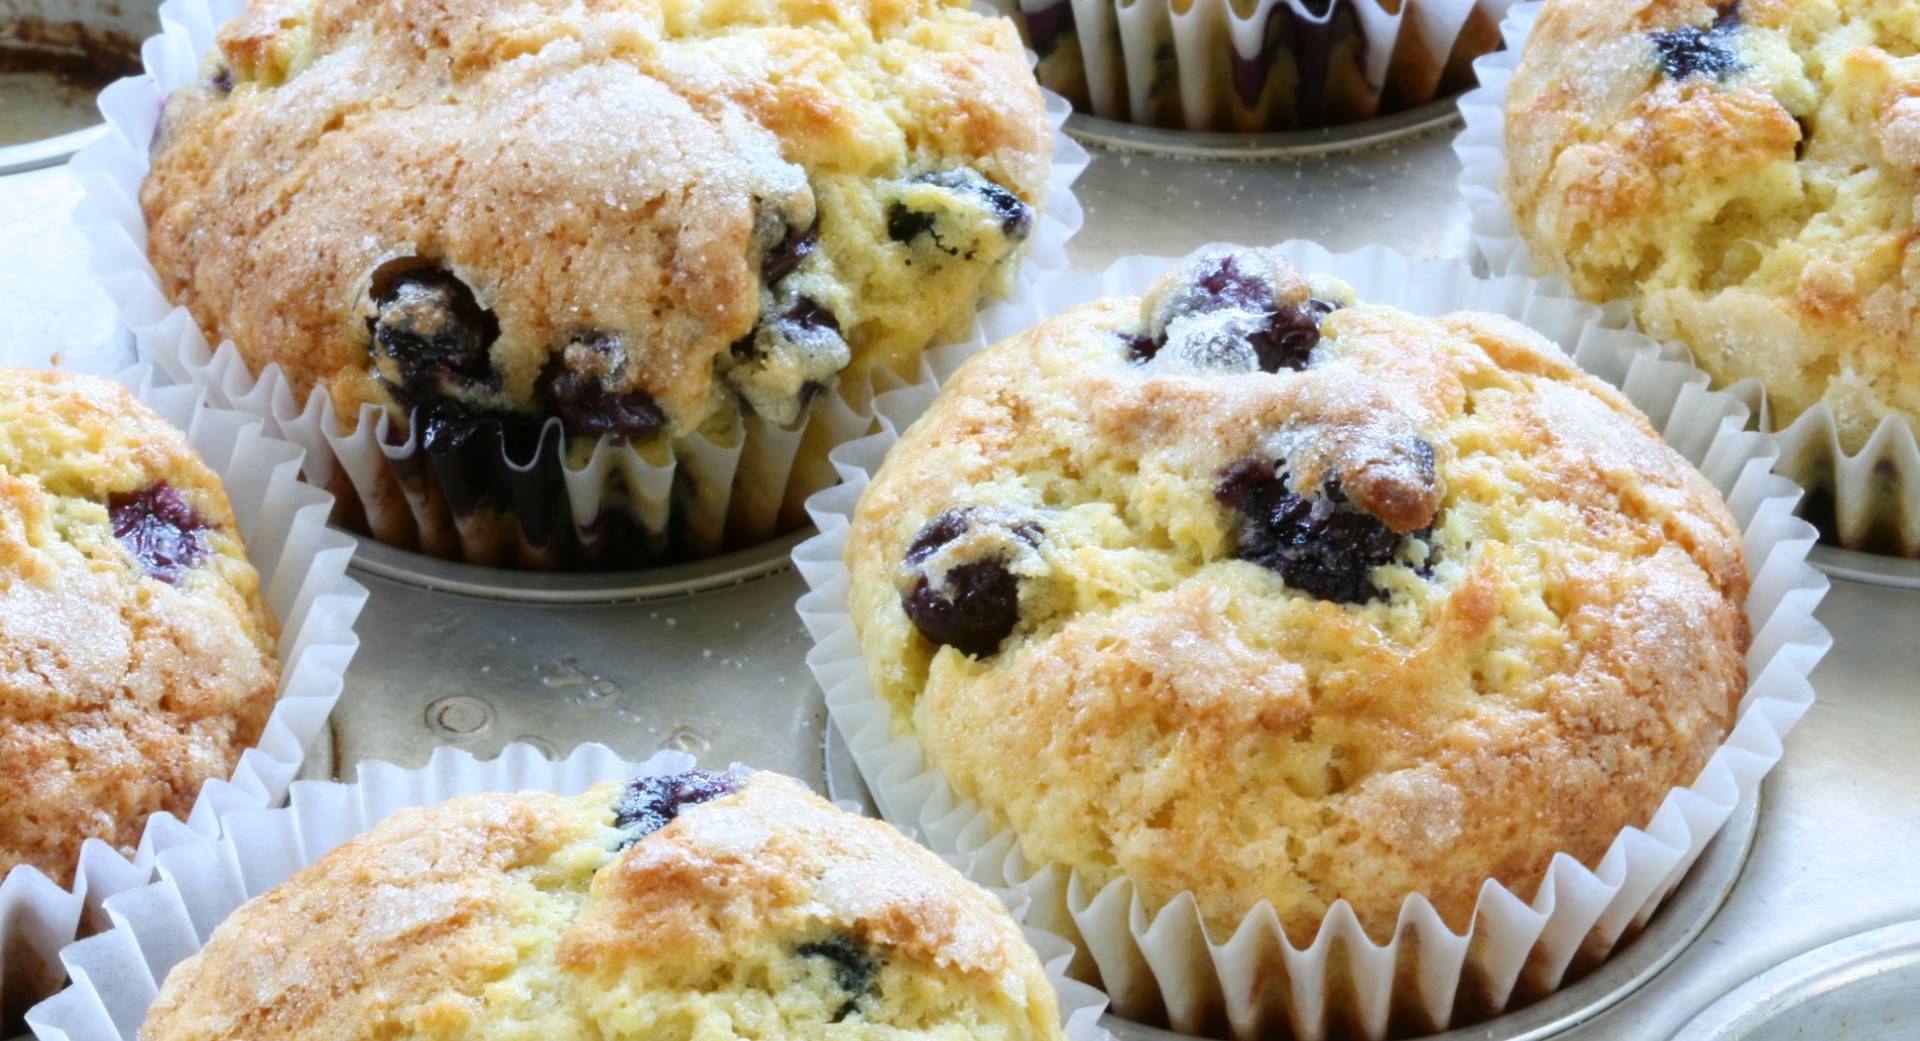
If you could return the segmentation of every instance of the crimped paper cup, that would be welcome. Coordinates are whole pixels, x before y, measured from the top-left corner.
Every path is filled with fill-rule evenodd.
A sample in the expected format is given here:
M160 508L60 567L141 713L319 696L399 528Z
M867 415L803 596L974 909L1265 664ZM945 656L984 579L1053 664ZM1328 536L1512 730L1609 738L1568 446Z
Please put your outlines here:
M1808 493L1801 512L1819 527L1824 539L1850 549L1920 558L1920 452L1913 423L1899 416L1884 417L1859 451L1849 455L1843 447L1833 412L1825 403L1815 405L1782 427L1765 405L1765 388L1758 379L1750 377L1725 383L1723 389L1752 403L1759 428L1772 434L1778 448L1776 471L1801 485ZM1537 0L1514 5L1499 28L1507 48L1474 61L1479 86L1462 97L1459 106L1466 125L1454 143L1463 168L1459 184L1471 210L1471 236L1476 249L1492 274L1547 275L1550 269L1535 256L1518 232L1501 190L1505 160L1505 111L1510 83L1542 4ZM1604 305L1612 325L1634 328L1630 305L1617 301ZM1557 290L1572 296L1572 288L1556 277L1549 281Z
M719 436L698 433L643 447L604 437L580 466L569 465L560 423L550 419L535 446L509 446L484 435L460 451L427 454L413 437L401 442L383 409L363 406L350 432L323 390L301 399L276 364L252 374L231 342L212 347L187 310L173 306L146 258L147 229L138 201L151 141L165 97L197 76L219 25L245 8L245 0L168 0L159 8L163 30L142 47L146 75L120 80L101 94L100 106L112 131L79 152L71 164L85 191L75 219L93 249L92 267L142 350L175 380L207 387L213 404L267 418L271 432L308 449L308 477L338 496L337 520L395 545L471 562L537 568L629 568L668 558L695 558L758 542L804 524L804 498L834 480L826 449L869 432L875 394L927 377L923 365L911 373L876 372L868 381L836 387L792 431L750 417ZM1056 148L1048 190L1007 299L1021 300L1068 267L1064 244L1081 226L1082 211L1070 187L1088 163L1086 152L1059 130L1070 109L1064 98L1046 97Z
M103 900L149 881L158 852L213 832L216 814L234 809L269 805L281 799L341 693L344 673L359 643L351 628L368 594L345 574L354 546L352 539L327 527L331 496L298 480L302 450L261 433L258 417L204 406L205 392L193 387L155 386L152 369L144 366L113 372L113 377L186 435L190 443L222 480L266 598L283 631L276 651L282 668L276 702L257 745L243 753L229 780L208 780L184 823L166 813L151 816L131 861L103 840L89 838L81 847L73 884L65 889L31 866L17 867L0 880L0 997L0 1021L17 1016L30 1001L46 995L63 978L57 957L61 947L87 928L104 925ZM0 343L0 364L45 362L25 344L12 351ZM90 357L94 370L111 354Z
M978 881L1027 893L1037 925L1076 937L1120 1013L1195 1034L1228 1032L1240 1038L1355 1036L1424 1033L1490 1015L1558 988L1567 972L1595 962L1644 923L1781 754L1781 739L1814 700L1806 676L1832 642L1812 613L1829 583L1804 560L1817 534L1791 513L1800 489L1769 471L1776 449L1766 436L1746 431L1747 406L1733 396L1708 390L1705 375L1644 336L1605 327L1598 308L1549 293L1527 278L1475 279L1465 262L1414 262L1382 249L1334 255L1312 244L1288 243L1277 249L1303 271L1329 274L1353 285L1361 299L1426 314L1479 309L1514 317L1562 345L1580 365L1620 388L1721 491L1742 527L1753 583L1746 605L1755 637L1747 657L1749 684L1730 735L1692 786L1672 790L1645 828L1624 829L1595 869L1558 855L1530 899L1488 879L1466 934L1451 932L1422 894L1408 893L1390 943L1375 943L1343 901L1333 905L1310 946L1293 947L1267 904L1254 909L1229 934L1209 934L1188 893L1157 909L1146 907L1125 878L1098 889L1064 866L1025 859L1018 839L975 803L963 801L927 763L915 738L896 735L891 708L873 690L846 602L849 577L843 554L853 507L890 446L931 401L932 393L918 387L880 398L881 432L834 452L844 482L808 502L822 533L795 549L794 559L810 587L798 610L816 644L807 659L884 817L919 829L933 848L956 859ZM1105 296L1141 294L1175 259L1134 256L1095 276L1061 281L1037 304L991 311L982 322L986 342L1012 335L1073 306ZM935 356L936 367L957 364L970 350Z
M1107 119L1188 130L1262 132L1351 123L1423 103L1470 83L1469 62L1497 44L1496 28L1510 0L998 0L1008 14L1016 14L1030 47L1039 55L1037 70L1042 85L1067 97L1078 108Z
M221 813L218 829L160 855L157 882L119 894L107 904L115 927L69 946L61 954L74 984L29 1012L26 1021L42 1041L131 1041L171 967L200 949L214 929L242 903L276 885L344 841L367 830L398 809L439 803L460 795L491 791L537 791L575 795L600 782L684 771L696 765L691 756L663 750L641 764L624 760L602 745L582 745L561 761L549 761L531 746L516 743L488 762L448 747L437 749L425 767L411 771L383 763L361 763L355 784L303 781L294 784L288 806L276 809L252 807ZM1111 1041L1097 1021L1107 1002L1103 994L1064 976L1073 946L1061 938L1027 926L1025 932L1057 990L1063 1026L1071 1041ZM1018 901L1018 894L1000 892L1001 899Z

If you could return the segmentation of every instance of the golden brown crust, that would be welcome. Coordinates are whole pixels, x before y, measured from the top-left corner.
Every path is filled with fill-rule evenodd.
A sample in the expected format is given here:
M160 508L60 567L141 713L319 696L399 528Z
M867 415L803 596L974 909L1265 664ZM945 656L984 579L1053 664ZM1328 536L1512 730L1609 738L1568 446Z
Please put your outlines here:
M615 826L621 786L606 783L572 799L531 793L475 795L397 814L234 912L198 954L171 973L140 1034L144 1041L485 1037L514 1025L556 1040L638 1035L668 1041L689 1037L894 1038L1058 1038L1052 989L1016 925L991 896L885 825L836 810L789 779L757 772L736 793L684 808L672 822L617 852L632 837ZM873 979L851 995L834 971L863 966ZM843 961L817 953L831 946Z
M1833 3L1749 0L1719 8L1705 0L1549 0L1541 12L1508 93L1504 190L1519 231L1537 254L1591 300L1630 299L1650 334L1687 343L1703 366L1724 382L1753 375L1765 383L1783 424L1820 401L1833 407L1846 449L1857 450L1883 416L1920 417L1920 371L1914 346L1920 320L1920 250L1914 235L1920 72L1901 58L1920 44L1920 12L1908 5L1849 0ZM1692 33L1733 66L1718 72L1697 70L1685 55L1666 73L1658 40Z
M1363 303L1332 312L1305 371L1177 374L1127 360L1145 321L1138 300L1093 303L988 349L964 366L892 451L863 495L849 536L850 606L875 685L947 780L1019 834L1030 859L1068 864L1097 884L1129 876L1152 909L1189 890L1212 927L1230 930L1259 900L1271 901L1294 942L1307 942L1330 903L1346 898L1376 939L1385 939L1407 894L1424 892L1453 927L1463 929L1485 878L1529 895L1556 851L1593 864L1624 826L1644 824L1670 788L1691 782L1726 732L1744 684L1746 570L1738 531L1710 484L1657 437L1628 402L1517 322L1473 313L1426 319ZM1238 552L1240 516L1218 496L1245 464L1278 455L1298 477L1322 458L1348 491L1376 482L1375 502L1412 530L1393 559L1370 573L1382 596L1349 603L1310 594ZM995 652L973 657L929 641L902 607L901 559L928 521L957 506L1021 517L1041 531L1030 558L1008 565L1021 576L1017 627ZM1432 446L1428 473L1405 457L1408 437Z
M63 373L0 369L0 763L0 873L28 863L64 883L70 881L83 839L99 837L129 855L152 812L186 813L206 779L228 776L243 750L256 742L274 702L279 670L274 654L278 628L266 606L218 478L199 460L180 433L114 383ZM205 523L206 558L168 582L151 576L116 537L108 511L111 497L165 484Z
M803 385L908 364L942 328L971 314L976 295L1012 269L1019 238L980 227L965 255L888 237L889 213L923 173L970 168L1035 206L1044 198L1052 142L1042 103L1010 23L973 14L958 0L880 0L827 4L806 0L437 0L258 0L222 31L209 78L170 97L143 192L151 259L171 299L188 307L211 339L232 338L254 371L277 362L300 395L324 386L350 428L362 403L406 409L442 392L469 406L543 416L556 408L541 380L551 362L620 394L645 390L676 434L735 415L735 396L780 424L812 397ZM417 263L444 270L464 283L498 324L498 340L451 388L383 382L370 356L378 279ZM740 343L799 298L830 311L851 346L795 348L742 367ZM818 219L819 248L779 285L762 287L762 258ZM948 193L912 204L963 209L969 195ZM605 349L569 358L567 346L585 342Z

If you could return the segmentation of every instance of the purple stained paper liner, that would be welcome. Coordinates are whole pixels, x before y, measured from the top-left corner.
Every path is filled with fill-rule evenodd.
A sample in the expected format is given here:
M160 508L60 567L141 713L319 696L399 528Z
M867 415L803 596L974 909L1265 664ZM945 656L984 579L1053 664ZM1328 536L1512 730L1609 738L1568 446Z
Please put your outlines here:
M1078 110L1121 122L1198 131L1272 132L1345 125L1417 106L1471 85L1471 61L1499 45L1498 23L1513 0L997 0L1015 13L1038 60L1036 71L1044 86L1070 99Z

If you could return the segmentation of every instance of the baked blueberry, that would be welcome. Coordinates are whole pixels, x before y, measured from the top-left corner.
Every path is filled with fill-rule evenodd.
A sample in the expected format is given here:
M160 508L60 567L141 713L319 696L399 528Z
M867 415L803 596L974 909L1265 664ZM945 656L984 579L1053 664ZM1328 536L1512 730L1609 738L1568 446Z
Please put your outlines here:
M1011 243L1024 239L1031 231L1034 210L1019 197L968 167L920 175L908 182L902 196L889 207L887 218L888 235L897 242L911 243L925 236L933 246L946 254L972 260L983 250L982 232Z
M1320 341L1320 322L1339 306L1331 301L1313 298L1303 307L1284 305L1268 313L1264 326L1249 336L1248 341L1255 352L1261 371L1275 374L1283 368L1297 371L1307 368L1313 350Z
M771 304L752 333L732 345L730 366L726 368L725 377L751 411L774 423L785 426L798 422L817 393L832 383L852 359L851 349L841 334L839 321L832 311L808 296L796 295L781 304Z
M205 559L208 554L204 536L207 526L168 483L162 481L131 493L116 493L110 496L108 506L112 529L116 538L152 577L171 584L188 568Z
M911 210L901 203L895 203L889 208L888 219L888 235L895 242L908 243L920 236L932 233L937 216L931 211L919 211Z
M1733 47L1733 36L1742 23L1738 5L1734 4L1721 10L1715 21L1707 28L1692 26L1676 30L1650 33L1662 72L1670 79L1680 80L1697 74L1721 78L1743 67Z
M645 388L618 391L607 388L610 381L618 380L626 368L626 356L617 337L600 331L578 335L562 351L550 358L540 380L542 394L568 433L588 437L615 436L634 441L646 440L666 425L665 413Z
M1129 361L1138 364L1144 363L1153 359L1164 345L1165 341L1148 335L1124 332L1119 334L1122 346Z
M1251 257L1223 252L1201 257L1170 274L1156 297L1146 333L1128 338L1128 356L1135 364L1152 361L1170 348L1177 369L1217 373L1306 369L1320 340L1320 322L1340 304L1314 296L1295 304L1270 271L1262 271Z
M824 940L808 942L795 949L800 957L821 958L831 962L834 985L847 996L832 1016L832 1022L840 1022L858 1010L859 999L875 991L878 973L883 963L881 956L868 945L849 935L837 934Z
M1285 469L1274 461L1248 460L1227 469L1215 491L1216 500L1242 514L1235 556L1274 570L1287 585L1324 600L1347 604L1367 602L1386 595L1369 580L1373 569L1393 560L1406 538L1425 538L1425 529L1404 536L1350 502L1336 477L1325 480L1317 495L1303 495L1293 488Z
M490 380L489 349L500 333L496 318L480 306L471 288L447 271L432 266L413 266L376 275L370 292L374 311L369 321L376 363L388 383L418 392L438 390L442 381L463 384Z
M619 848L625 849L640 839L672 822L685 807L710 801L739 790L741 778L731 771L719 773L696 770L681 773L637 778L629 783L615 807L615 826L629 833Z
M818 220L805 229L790 229L784 239L765 253L762 263L762 282L770 286L780 281L793 272L816 248L818 235Z
M227 94L231 92L235 83L231 68L225 65L220 65L216 69L210 79L210 85L212 89L221 94Z
M1033 209L1016 195L970 168L958 168L924 175L916 179L920 182L972 195L999 220L1001 232L1011 239L1024 239L1030 231L1033 217Z
M1037 546L1043 531L1036 522L1024 519L1010 521L984 511L964 507L947 510L927 523L909 544L903 560L914 576L902 596L902 607L915 628L932 641L977 657L994 653L1020 621L1019 577L1010 569L1005 540L990 537L998 533L1030 548ZM990 555L950 564L936 586L923 568L938 552L978 529L987 529Z

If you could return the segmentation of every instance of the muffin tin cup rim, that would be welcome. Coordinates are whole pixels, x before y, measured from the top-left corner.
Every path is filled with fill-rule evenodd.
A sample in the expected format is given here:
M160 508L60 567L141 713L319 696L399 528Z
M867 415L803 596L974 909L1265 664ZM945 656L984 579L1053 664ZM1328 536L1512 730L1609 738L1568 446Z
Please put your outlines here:
M696 759L682 752L660 750L642 762L625 759L603 745L583 744L561 759L550 760L530 744L512 744L487 761L446 745L435 749L425 766L410 769L383 762L359 763L354 782L304 780L293 783L286 806L253 805L220 812L216 826L159 855L156 880L113 897L114 927L69 945L60 953L75 982L28 1012L27 1022L38 1037L68 1041L131 1041L168 970L198 949L231 911L399 809L436 804L464 794L534 790L566 795L580 793L597 783L692 769ZM1073 949L1067 940L1025 924L1023 930L1054 984L1068 1041L1111 1041L1099 1022L1106 996L1064 976ZM1017 906L1019 894L995 891L1000 900Z
M1751 413L1738 398L1708 390L1706 376L1649 339L1606 326L1600 310L1517 276L1478 279L1463 261L1412 261L1379 247L1341 255L1297 241L1276 248L1298 267L1348 280L1360 297L1422 313L1467 309L1507 313L1558 341L1585 368L1627 392L1674 446L1707 473L1742 521L1754 585L1747 604L1756 631L1748 659L1749 686L1732 732L1693 785L1673 790L1647 827L1625 829L1595 870L1558 856L1530 902L1487 880L1467 937L1452 932L1419 894L1409 895L1389 947L1377 946L1341 903L1324 920L1316 942L1301 950L1279 934L1271 912L1256 907L1229 936L1210 936L1185 899L1150 914L1124 878L1098 890L1062 866L1028 863L1016 836L995 826L984 810L959 798L907 737L893 736L891 710L872 690L845 601L848 574L841 556L856 499L894 439L931 401L932 393L901 394L882 400L883 431L834 453L844 482L808 503L822 534L796 550L794 561L811 588L798 610L816 645L808 660L882 814L918 827L937 850L966 864L976 879L1023 888L1059 931L1104 937L1083 947L1102 968L1126 974L1106 981L1119 1009L1173 1000L1169 1015L1176 1030L1211 1017L1253 1016L1246 1006L1223 1010L1193 996L1237 993L1225 979L1291 978L1304 1036L1317 1036L1331 991L1343 976L1372 981L1351 990L1371 996L1359 1011L1366 1033L1382 1034L1394 1000L1392 952L1410 929L1420 935L1419 949L1454 952L1414 999L1436 1020L1449 1019L1459 976L1446 984L1446 966L1458 966L1469 942L1504 934L1494 1005L1504 1004L1530 958L1546 965L1528 977L1557 979L1582 943L1609 945L1647 920L1709 841L1782 754L1781 740L1814 700L1806 675L1831 646L1831 637L1811 613L1829 584L1805 559L1816 533L1790 513L1800 490L1768 470L1775 458L1770 440L1746 430ZM1097 275L1057 283L1049 306L991 312L983 326L995 340L1098 296L1139 294L1172 258L1130 257ZM1234 961L1249 939L1259 934L1283 962L1254 967ZM1349 973L1329 972L1332 950L1342 950ZM955 365L971 351L933 359Z
M353 565L356 571L420 588L490 600L558 604L636 602L677 597L751 581L789 568L792 548L812 535L810 528L774 537L767 542L696 561L628 571L588 572L533 572L490 567L434 558L389 546L365 535L351 535L358 546Z
M872 423L871 402L879 393L929 377L924 362L902 375L880 370L858 384L844 384L817 400L797 430L745 418L717 439L698 432L670 440L664 464L615 438L601 438L582 467L554 459L510 489L491 479L476 486L504 502L498 524L463 522L449 509L434 471L438 457L388 442L386 414L367 404L353 418L339 415L322 387L299 396L276 364L253 373L230 342L211 344L185 308L174 306L145 256L146 224L138 202L151 141L167 94L198 76L201 57L213 47L215 28L244 6L234 0L167 0L161 7L161 31L142 46L145 75L123 78L102 93L100 102L109 130L75 155L72 166L84 190L74 220L92 247L95 276L147 357L177 381L206 386L215 405L261 415L273 433L306 447L313 479L356 503L376 536L419 543L436 554L488 561L517 560L523 570L539 570L628 544L673 546L663 559L698 559L768 541L801 515L802 495L831 479L825 460L796 456L803 437L835 445L864 435ZM1088 154L1061 130L1070 110L1064 98L1042 91L1054 147L1047 194L1005 299L1021 300L1067 268L1066 243L1081 227L1084 215L1071 187L1088 165ZM502 457L449 463L485 475L512 469ZM599 522L613 516L636 529L633 537L609 538ZM537 543L521 531L555 533ZM674 489L687 483L697 492L678 496ZM682 467L693 481L675 480Z
M1780 1023L1808 1004L1889 972L1901 972L1920 979L1920 920L1910 920L1855 933L1793 957L1759 974L1709 1005L1675 1035L1673 1041L1733 1041L1780 1036L1777 1032L1793 1028L1796 1038L1820 1024ZM1896 1022L1912 1022L1893 1018L1903 1013L1910 1017L1920 1003L1920 992L1909 988L1905 993L1906 1008L1856 1005L1849 1010L1862 1025L1880 1015Z
M1760 429L1769 432L1778 446L1778 472L1807 488L1824 488L1830 493L1838 540L1845 549L1860 553L1869 545L1920 559L1920 431L1904 416L1883 416L1858 452L1845 451L1836 419L1829 405L1820 402L1782 427L1768 406L1766 391L1759 379L1749 377L1718 385L1748 401L1758 413ZM1547 290L1576 297L1573 288L1536 257L1517 229L1503 196L1505 106L1508 89L1544 0L1527 0L1512 7L1500 27L1506 46L1473 62L1478 84L1457 100L1464 126L1453 141L1461 166L1459 188L1469 207L1471 250L1492 274L1536 277ZM1639 331L1628 302L1611 301L1601 305L1613 327Z
M150 881L157 857L166 849L214 832L218 813L276 803L300 770L341 693L345 672L359 644L352 627L367 599L367 590L347 575L353 540L326 526L332 496L298 479L301 450L262 432L257 418L207 406L203 390L158 382L150 366L117 367L111 363L116 352L108 351L62 366L109 376L183 432L204 461L220 476L282 631L276 654L283 667L275 703L257 744L244 751L229 775L204 782L185 821L163 812L149 817L132 858L97 838L83 841L72 885L63 888L31 866L18 866L0 881L0 961L16 953L38 964L27 968L0 965L10 974L38 969L58 975L58 951L88 926L104 923L103 904L114 895ZM47 362L0 343L0 363L45 367Z
M1393 144L1406 138L1458 126L1457 96L1449 95L1400 112L1340 126L1294 131L1250 133L1194 131L1143 126L1077 112L1070 116L1065 126L1067 133L1083 142L1121 151L1195 159L1241 161L1312 158Z

